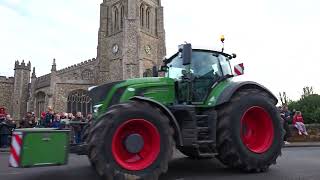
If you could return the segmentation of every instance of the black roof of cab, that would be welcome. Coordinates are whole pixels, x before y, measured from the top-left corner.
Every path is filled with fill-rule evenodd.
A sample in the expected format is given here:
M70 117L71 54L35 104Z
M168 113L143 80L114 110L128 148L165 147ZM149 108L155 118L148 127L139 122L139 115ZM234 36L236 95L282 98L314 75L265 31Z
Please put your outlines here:
M202 49L192 49L192 51L206 52L216 54L220 54L227 57L231 58L233 57L229 54L222 52L212 50ZM176 53L169 58L163 61L167 64L170 63L173 59L179 55L179 52Z

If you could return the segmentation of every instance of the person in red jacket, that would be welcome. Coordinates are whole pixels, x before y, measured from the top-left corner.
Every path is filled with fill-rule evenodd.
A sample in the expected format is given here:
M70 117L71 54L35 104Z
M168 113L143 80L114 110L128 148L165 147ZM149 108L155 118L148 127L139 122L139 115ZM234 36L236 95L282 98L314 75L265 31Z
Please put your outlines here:
M302 115L300 111L296 111L296 112L293 118L293 125L297 128L299 135L306 134L304 135L308 135L304 122Z

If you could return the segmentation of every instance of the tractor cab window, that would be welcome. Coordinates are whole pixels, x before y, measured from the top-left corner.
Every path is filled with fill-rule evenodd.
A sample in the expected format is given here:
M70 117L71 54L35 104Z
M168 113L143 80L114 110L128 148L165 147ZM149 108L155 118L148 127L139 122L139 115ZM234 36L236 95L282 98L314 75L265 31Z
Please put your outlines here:
M194 52L192 56L192 61L190 70L196 78L212 78L217 77L222 75L220 70L219 63L219 59L211 53L205 52Z
M167 76L173 79L180 80L183 75L182 73L184 69L185 70L186 70L184 64L183 66L182 62L183 64L182 59L180 56L178 56L175 58L167 65L169 69L168 68Z
M229 60L226 60L228 59L224 56L220 55L218 56L220 63L223 75L225 76L228 75L232 75L231 66Z
M190 66L190 70L193 75L197 78L215 78L221 76L223 76L224 72L222 72L221 67L219 63L219 61L220 61L226 62L226 58L225 57L221 55L217 56L215 55L211 52L204 51L194 50L192 54L192 62ZM171 62L167 64L168 69L167 76L173 79L180 80L183 75L183 71L186 70L187 67L182 64L182 58L180 55L176 55L171 61ZM227 70L231 71L230 69ZM224 64L223 67L225 66ZM229 68L231 67L226 67Z
M193 87L192 94L192 102L204 102L214 83L215 83L224 76L231 74L231 68L229 62L226 57L218 52L209 51L201 50L193 50L192 55L192 60L190 65L185 66L183 63L182 57L178 54L175 55L167 65L168 69L166 76L173 79L177 80L177 91L179 102L185 102L187 96L186 93L186 89L188 89L188 82L181 81L184 73L185 74L189 69L191 74Z

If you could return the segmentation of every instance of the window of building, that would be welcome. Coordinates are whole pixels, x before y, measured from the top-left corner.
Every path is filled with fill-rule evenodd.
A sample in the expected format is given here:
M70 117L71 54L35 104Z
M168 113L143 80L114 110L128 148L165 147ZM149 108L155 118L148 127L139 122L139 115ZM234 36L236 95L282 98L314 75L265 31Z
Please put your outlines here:
M121 6L120 13L121 17L120 18L120 28L122 29L124 25L124 6Z
M36 113L37 117L41 117L41 113L46 111L45 103L45 99L46 95L44 92L38 92L36 95Z
M67 112L70 113L76 114L78 112L82 112L82 113L85 117L88 113L92 113L92 103L91 99L88 95L88 92L84 90L77 90L69 93L67 101Z
M143 3L140 7L140 23L141 27L144 27L144 5Z
M117 7L114 7L113 14L113 27L114 31L118 31L119 29L119 12Z
M151 12L150 14L150 9L149 7L146 11L146 25L147 29L150 29L150 18Z

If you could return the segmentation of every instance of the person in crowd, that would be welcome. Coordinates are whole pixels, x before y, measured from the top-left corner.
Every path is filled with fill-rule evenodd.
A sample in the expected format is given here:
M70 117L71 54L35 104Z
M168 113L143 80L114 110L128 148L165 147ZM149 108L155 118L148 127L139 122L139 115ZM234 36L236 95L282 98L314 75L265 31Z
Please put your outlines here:
M89 124L91 124L93 119L93 117L92 113L88 113L87 115L86 122Z
M5 119L5 114L0 114L0 148L4 147L4 145L6 142L4 132L3 128L4 130L4 125L5 121L6 117Z
M70 121L75 119L75 117L72 113L68 113L68 117Z
M303 116L302 118L302 113L300 111L296 111L296 113L293 119L293 124L297 129L298 130L298 134L300 135L305 134L303 135L308 135L308 133L305 126Z
M52 124L54 119L54 112L52 107L50 106L48 106L46 114L44 120L44 127L47 128L51 127Z
M61 114L61 128L64 129L69 128L69 125L70 121L68 117L69 114L64 112L62 113Z
M61 121L60 114L55 114L54 117L51 127L54 128L59 128L60 130L61 126Z
M9 145L9 137L12 133L13 129L15 128L15 124L12 123L12 119L10 115L7 114L6 117L1 117L2 121L3 120L0 124L0 132L1 140L0 147L3 148L7 148Z
M31 112L27 112L26 116L25 116L21 122L21 127L24 128L34 128L36 126L36 122L34 117Z
M287 144L291 144L288 142L288 138L291 137L291 132L289 126L289 122L291 118L291 116L289 115L291 115L290 111L289 111L287 106L283 106L281 112L281 116L283 120L283 128L284 128L286 132L284 136L284 143Z
M72 125L74 132L75 143L77 144L81 143L81 135L82 129L81 122L85 121L83 119L82 113L81 112L77 112L76 115L76 117L70 121L74 122L73 123Z

